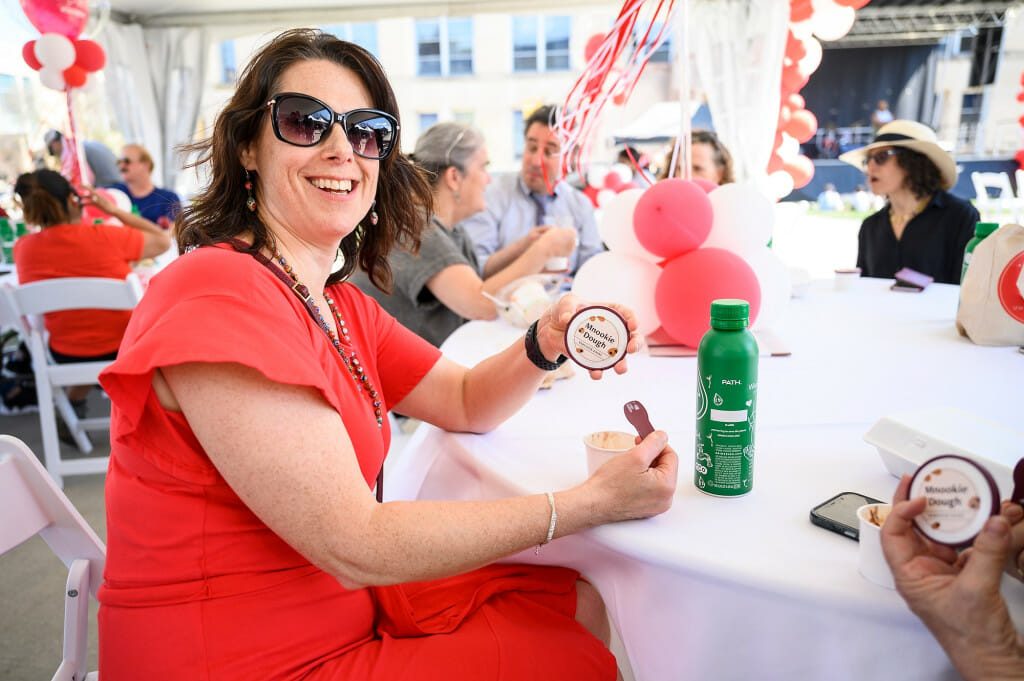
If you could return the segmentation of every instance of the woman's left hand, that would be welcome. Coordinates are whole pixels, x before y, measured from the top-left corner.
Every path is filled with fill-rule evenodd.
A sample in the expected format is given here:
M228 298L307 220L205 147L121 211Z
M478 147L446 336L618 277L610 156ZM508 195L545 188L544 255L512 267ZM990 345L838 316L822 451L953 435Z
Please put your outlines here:
M540 348L545 357L553 360L560 355L566 355L569 351L565 343L565 333L570 320L578 310L591 304L570 293L565 295L545 311L538 321L537 337ZM631 337L625 350L627 355L638 352L644 346L644 337L638 330L638 324L634 312L629 308L616 303L600 303L618 312L626 322ZM623 374L628 370L626 357L613 366L616 374ZM603 370L592 370L588 373L593 380L599 380L603 374Z

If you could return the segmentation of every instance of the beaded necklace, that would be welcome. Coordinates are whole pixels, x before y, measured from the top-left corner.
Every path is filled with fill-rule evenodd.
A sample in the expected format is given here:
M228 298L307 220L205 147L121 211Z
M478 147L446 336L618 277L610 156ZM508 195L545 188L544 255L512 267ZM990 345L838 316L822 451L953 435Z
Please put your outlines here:
M341 341L331 326L327 322L309 293L309 289L299 281L292 268L279 252L275 250L274 257L294 283L292 289L315 315L321 327L328 336L360 391L365 391L373 407L378 429L382 428L383 418L382 405L378 393L370 381L353 348L347 355ZM350 339L345 322L338 311L330 294L325 289L324 296L333 317L337 320L339 329L346 344Z

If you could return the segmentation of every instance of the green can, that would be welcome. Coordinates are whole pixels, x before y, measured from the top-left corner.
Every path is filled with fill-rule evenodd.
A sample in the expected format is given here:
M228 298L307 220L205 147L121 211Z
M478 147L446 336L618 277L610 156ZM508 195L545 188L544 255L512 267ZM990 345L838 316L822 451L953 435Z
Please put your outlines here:
M697 359L698 370L694 484L701 491L714 496L732 497L744 495L752 491L757 397L757 381L759 352L756 340L748 329L749 305L747 301L734 299L714 300L711 305L711 326L699 343Z

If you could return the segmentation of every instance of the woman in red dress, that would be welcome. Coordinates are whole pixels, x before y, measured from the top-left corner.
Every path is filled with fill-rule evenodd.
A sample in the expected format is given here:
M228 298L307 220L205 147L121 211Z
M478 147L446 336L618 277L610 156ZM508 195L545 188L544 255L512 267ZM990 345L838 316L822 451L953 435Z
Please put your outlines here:
M372 491L390 440L386 411L392 409L451 430L479 432L493 428L529 399L564 346L564 324L581 303L569 295L543 316L533 334L470 370L455 364L398 323L345 279L358 265L378 281L389 281L388 253L397 240L415 246L431 201L429 187L398 149L397 102L377 61L361 48L317 31L297 30L276 37L250 63L203 149L211 171L211 183L184 213L177 239L183 254L154 278L130 322L118 359L100 379L113 402L111 461L106 484L108 554L100 601L100 676L106 681L129 679L614 679L617 670L606 645L607 618L597 592L570 569L493 563L532 546L606 522L655 515L670 507L678 461L663 432L653 434L578 487L554 493L480 502L377 502ZM638 333L627 350L639 349Z

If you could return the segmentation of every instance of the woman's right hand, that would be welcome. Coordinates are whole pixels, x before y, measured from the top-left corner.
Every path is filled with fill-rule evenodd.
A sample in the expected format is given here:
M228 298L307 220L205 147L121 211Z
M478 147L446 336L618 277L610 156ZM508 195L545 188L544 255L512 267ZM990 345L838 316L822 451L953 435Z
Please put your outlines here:
M578 237L575 229L571 227L549 227L537 237L535 243L547 258L558 257L568 257L575 251L578 241Z
M663 513L671 507L677 483L679 461L676 452L668 443L668 435L663 431L655 430L632 449L615 456L599 467L584 485L594 496L594 508L602 523L649 517Z

